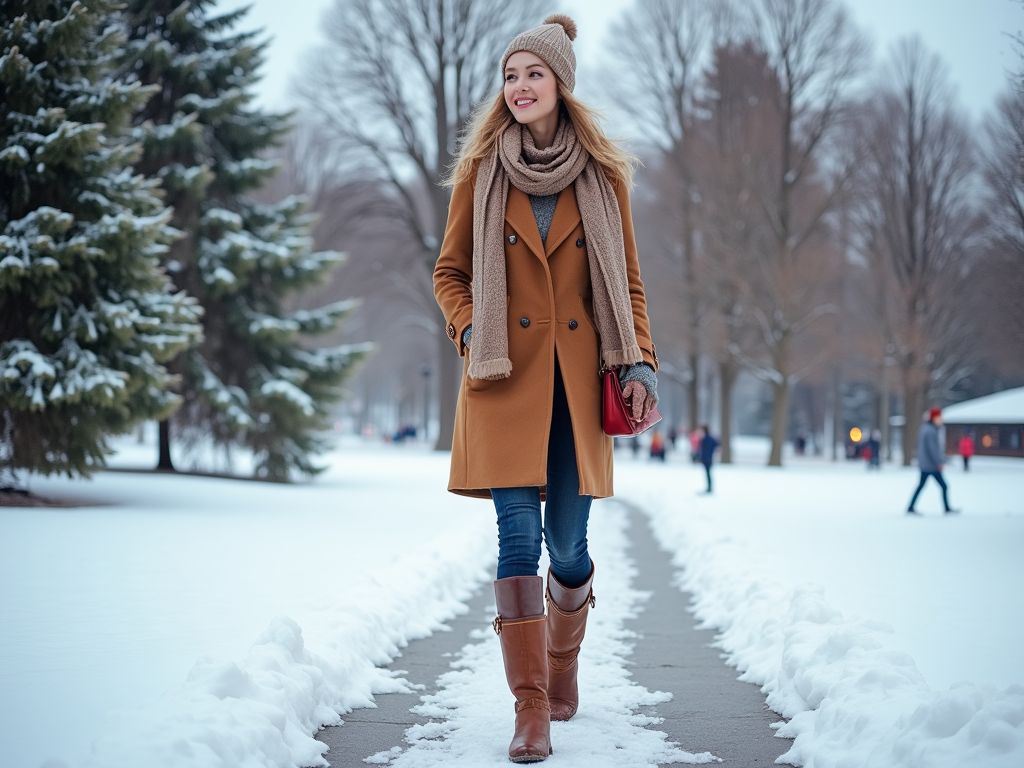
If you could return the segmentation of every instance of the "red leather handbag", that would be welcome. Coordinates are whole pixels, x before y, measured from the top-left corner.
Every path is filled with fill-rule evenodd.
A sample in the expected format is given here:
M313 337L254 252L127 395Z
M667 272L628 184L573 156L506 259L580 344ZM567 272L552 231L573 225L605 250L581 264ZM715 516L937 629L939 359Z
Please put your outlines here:
M603 369L601 373L602 381L602 425L604 433L610 436L637 436L659 422L663 418L656 408L652 408L647 417L639 422L633 421L631 409L624 398L616 369Z

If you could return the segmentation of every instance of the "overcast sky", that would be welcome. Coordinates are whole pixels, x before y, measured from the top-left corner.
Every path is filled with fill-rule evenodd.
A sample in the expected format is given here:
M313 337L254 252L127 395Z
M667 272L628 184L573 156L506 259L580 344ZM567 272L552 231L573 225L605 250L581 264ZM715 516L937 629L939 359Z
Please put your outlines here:
M1006 71L1017 69L1019 59L1006 33L1015 33L1024 28L1023 0L847 0L856 20L874 40L876 62L883 60L894 40L918 33L927 47L945 59L962 104L974 118L980 118L993 105L996 95L1006 87ZM272 39L258 95L258 104L275 110L295 106L292 85L301 72L304 53L322 44L321 17L335 0L221 0L216 9L227 9L251 3L253 7L243 25L245 29L262 28ZM580 28L576 46L581 79L600 61L603 43L611 33L615 21L632 5L631 0L567 0L558 8L572 15Z

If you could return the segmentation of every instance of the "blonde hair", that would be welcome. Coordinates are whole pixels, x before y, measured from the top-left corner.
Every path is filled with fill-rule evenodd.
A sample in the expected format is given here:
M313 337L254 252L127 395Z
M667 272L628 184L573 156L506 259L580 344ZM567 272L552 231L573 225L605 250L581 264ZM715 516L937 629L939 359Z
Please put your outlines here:
M579 140L594 161L612 183L623 183L628 190L632 187L635 168L640 163L636 156L623 149L605 135L600 126L600 114L576 98L558 78L557 85L562 119L569 119ZM454 186L472 177L481 161L492 153L502 134L515 120L505 101L503 92L499 92L493 103L484 102L475 112L460 142L457 154L450 172L443 182L447 186Z

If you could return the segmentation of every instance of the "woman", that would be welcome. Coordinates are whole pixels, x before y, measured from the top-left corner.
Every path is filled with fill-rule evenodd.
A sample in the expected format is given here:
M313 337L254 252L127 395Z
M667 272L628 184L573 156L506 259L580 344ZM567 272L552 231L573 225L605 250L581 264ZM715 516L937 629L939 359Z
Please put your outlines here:
M569 720L577 710L576 661L593 597L594 566L588 554L586 532L591 499L612 495L612 440L601 431L600 367L619 366L624 395L638 420L657 402L655 371L657 367L635 247L627 191L632 180L633 160L604 137L594 113L575 98L574 22L560 13L516 37L502 55L503 93L477 113L461 148L450 182L453 189L446 232L434 274L435 295L445 315L448 335L466 360L457 408L449 491L493 499L497 514L499 546L494 627L500 638L507 679L516 700L516 726L508 757L514 762L540 761L550 754L549 720ZM548 614L544 614L544 581L538 572L542 535L549 551Z

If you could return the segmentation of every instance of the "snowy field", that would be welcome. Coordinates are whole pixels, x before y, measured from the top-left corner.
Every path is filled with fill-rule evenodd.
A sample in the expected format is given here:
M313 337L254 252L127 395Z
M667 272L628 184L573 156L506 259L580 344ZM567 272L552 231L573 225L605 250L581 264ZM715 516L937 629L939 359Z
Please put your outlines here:
M887 466L880 472L867 472L863 463L791 458L784 471L741 463L714 469L715 495L697 495L704 487L703 467L675 463L630 462L619 457L616 491L649 511L657 538L681 569L680 585L696 596L696 616L722 632L720 644L747 681L762 685L772 709L791 719L779 732L797 739L785 758L798 765L877 768L888 766L965 766L1022 768L1024 759L1024 461L978 456L965 474L956 460L947 469L951 503L963 513L944 517L938 488L930 480L917 506L923 518L903 514L918 477L916 469ZM754 445L746 444L743 452L748 460Z
M447 458L418 448L352 443L331 454L331 470L311 484L287 487L199 478L101 473L92 483L32 479L33 491L90 505L71 509L0 509L0 767L71 766L149 766L316 765L323 747L310 737L317 727L403 683L374 668L457 612L473 589L491 578L497 540L488 504L446 494ZM978 457L969 474L950 468L951 499L964 513L943 518L936 488L925 490L917 520L903 515L917 472L891 467L869 474L860 463L792 459L784 471L762 467L763 445L746 441L739 465L716 468L716 494L702 497L703 471L674 456L664 465L617 455L616 492L649 511L657 537L675 556L683 586L695 593L699 618L722 630L721 644L745 678L763 686L774 709L791 719L782 731L797 738L789 758L809 766L1023 766L1024 753L1024 462ZM592 546L605 564L602 601L580 663L591 666L589 700L603 703L593 722L558 724L559 765L602 765L593 734L618 727L640 763L708 759L675 749L626 714L660 695L630 683L621 660L631 641L620 624L643 600L629 585L632 567L622 550L625 517L613 502L595 506ZM408 752L378 758L404 767L443 764L504 765L504 732L490 756L472 734L493 733L509 709L492 636L467 646L438 696L421 706L442 720L433 731L411 733Z
M463 603L482 580L491 578L494 525L478 503L446 493L447 456L362 445L333 455L331 469L312 484L292 487L201 478L101 473L91 482L33 479L31 490L50 497L70 497L99 505L73 509L0 509L0 767L35 768L49 758L104 768L148 766L315 765L323 746L310 737L318 724L338 721L337 713L368 704L372 692L395 689L395 683L373 667L389 661L410 638L422 637L464 608Z

